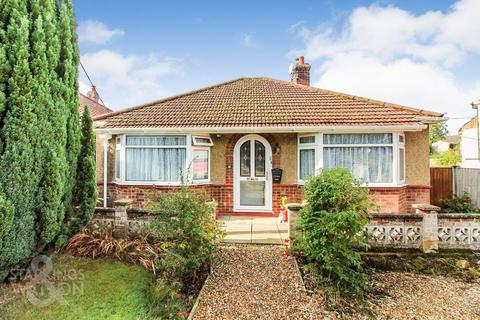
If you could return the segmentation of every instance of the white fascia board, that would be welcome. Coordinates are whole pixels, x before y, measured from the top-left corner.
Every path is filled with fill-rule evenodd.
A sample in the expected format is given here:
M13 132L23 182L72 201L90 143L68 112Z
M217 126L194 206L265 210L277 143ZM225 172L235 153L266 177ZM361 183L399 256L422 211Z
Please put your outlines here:
M101 134L105 133L112 134L142 134L169 133L173 134L177 133L188 134L197 134L201 133L218 134L241 133L290 133L294 132L301 133L315 133L320 132L325 133L338 132L357 133L380 132L393 132L416 131L426 130L427 126L423 124L416 124L414 125L403 125L381 126L309 126L301 127L297 126L287 127L220 127L216 128L208 127L162 128L96 128L94 129L97 134Z

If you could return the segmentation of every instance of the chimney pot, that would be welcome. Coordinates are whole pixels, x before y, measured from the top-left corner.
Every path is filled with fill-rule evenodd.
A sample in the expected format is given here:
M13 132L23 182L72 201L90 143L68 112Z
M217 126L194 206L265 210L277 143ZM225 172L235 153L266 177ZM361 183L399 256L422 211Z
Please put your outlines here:
M87 91L87 97L88 97L93 100L97 102L99 101L99 95L97 91L96 90L96 86L94 85L92 85L91 89L88 93Z
M306 63L305 62L304 56L298 56L300 57L296 58L296 63L292 70L291 75L291 82L296 84L300 84L308 86L310 85L310 71L311 67L310 64Z

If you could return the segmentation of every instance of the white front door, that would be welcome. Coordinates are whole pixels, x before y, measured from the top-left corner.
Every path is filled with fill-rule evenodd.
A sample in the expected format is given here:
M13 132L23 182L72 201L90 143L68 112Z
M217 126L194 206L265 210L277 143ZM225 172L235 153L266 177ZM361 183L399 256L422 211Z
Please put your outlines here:
M271 212L272 208L272 184L270 175L272 163L272 154L271 147L266 139L258 135L246 135L239 140L234 149L234 211L253 212Z

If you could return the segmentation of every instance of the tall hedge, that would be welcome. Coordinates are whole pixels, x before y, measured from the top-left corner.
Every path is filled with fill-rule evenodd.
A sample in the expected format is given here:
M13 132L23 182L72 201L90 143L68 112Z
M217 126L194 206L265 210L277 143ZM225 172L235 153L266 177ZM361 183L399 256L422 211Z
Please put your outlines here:
M32 257L52 247L82 226L70 223L71 219L92 214L74 210L77 204L73 202L77 180L77 165L80 154L80 119L78 111L78 65L79 59L73 9L70 0L1 0L0 5L0 279L8 275L10 270L29 262ZM78 198L78 204L86 200Z

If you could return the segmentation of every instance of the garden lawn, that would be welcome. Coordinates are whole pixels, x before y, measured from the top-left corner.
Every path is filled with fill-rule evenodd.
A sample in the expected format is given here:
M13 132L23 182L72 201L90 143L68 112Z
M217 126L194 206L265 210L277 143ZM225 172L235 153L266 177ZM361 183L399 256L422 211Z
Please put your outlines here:
M3 296L1 300L11 297L0 306L1 318L22 320L37 319L152 319L147 313L148 304L147 297L148 290L152 283L152 274L140 266L126 265L112 260L102 259L97 260L60 255L53 258L53 277L52 282L56 288L62 288L63 296L67 304L62 305L58 302L54 302L46 306L33 305L26 296L20 293L11 285L1 285L0 292Z

